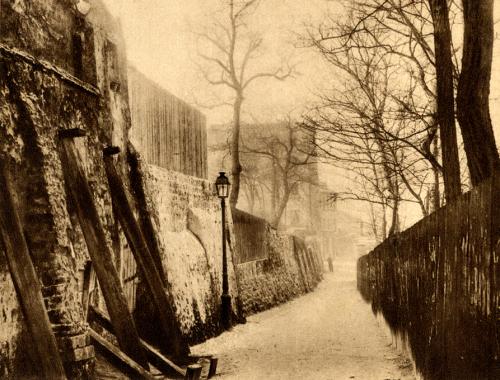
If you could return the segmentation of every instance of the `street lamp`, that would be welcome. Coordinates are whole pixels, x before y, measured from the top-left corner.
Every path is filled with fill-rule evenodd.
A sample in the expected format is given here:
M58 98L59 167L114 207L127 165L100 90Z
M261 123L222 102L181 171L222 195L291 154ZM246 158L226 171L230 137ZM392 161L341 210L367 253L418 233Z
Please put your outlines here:
M220 172L216 180L215 184L218 196L221 200L222 222L222 284L221 307L221 319L222 325L227 331L231 326L231 297L229 293L228 273L227 266L226 239L225 205L225 200L229 195L230 183L224 172Z

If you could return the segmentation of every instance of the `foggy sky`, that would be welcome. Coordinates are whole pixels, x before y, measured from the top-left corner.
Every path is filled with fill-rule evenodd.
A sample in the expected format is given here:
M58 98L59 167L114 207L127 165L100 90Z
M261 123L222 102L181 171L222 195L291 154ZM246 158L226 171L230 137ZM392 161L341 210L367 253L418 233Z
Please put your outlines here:
M121 19L127 45L127 54L131 63L148 76L170 91L190 102L196 99L203 103L203 96L199 96L201 82L195 63L197 53L195 49L196 38L191 31L210 21L211 12L217 1L209 0L104 0L112 13ZM311 98L311 91L322 81L317 72L324 71L323 64L315 55L305 49L294 49L291 43L294 38L291 31L302 32L305 23L318 21L325 9L327 3L323 0L265 0L259 8L256 27L265 30L265 43L271 53L279 48L285 53L293 51L301 75L296 78L281 82L270 80L257 82L246 98L245 109L260 120L273 118L275 112L286 114L289 110L298 108ZM227 122L231 115L231 110L226 108L213 110L201 109L208 117L208 123Z
M193 62L196 58L196 38L191 31L208 22L218 0L104 0L112 13L121 20L127 46L127 54L130 61L134 66L168 90L190 102L197 100L204 104L201 88L202 84L196 66ZM270 50L279 49L295 53L300 75L296 78L281 82L269 80L258 83L246 96L245 110L255 118L266 120L300 108L315 97L311 94L325 82L332 79L327 68L315 54L305 49L295 49L290 43L294 38L292 33L303 33L305 24L318 24L329 5L330 9L335 2L323 0L267 0L261 2L257 17L257 27L265 31L266 44ZM492 116L498 141L500 137L500 106L496 106L500 101L500 40L498 38L494 54L494 65L492 83ZM208 118L208 124L226 122L231 118L230 109L202 109ZM495 7L496 19L500 19L500 7Z
M213 0L104 0L112 14L121 21L127 46L127 57L134 66L163 87L183 99L192 103L196 100L203 102L203 88L205 84L200 76L194 63L198 54L195 49L196 39L192 31L209 22L214 8L220 2ZM255 22L255 27L265 32L265 42L271 52L279 49L282 53L293 52L300 76L283 82L269 80L258 83L247 93L244 109L243 119L263 121L274 120L292 111L298 114L314 97L314 92L330 81L334 80L329 69L314 52L304 49L297 49L290 43L296 40L292 33L303 33L306 24L317 25L322 19L328 7L335 7L335 2L324 0L266 0L261 2ZM498 146L500 140L500 38L497 37L494 54L491 99L491 112ZM206 114L208 124L230 122L232 109L226 107L214 109L200 108ZM334 189L348 182L335 172L331 172L323 177ZM413 217L410 212L409 221L420 219L418 209ZM500 19L500 7L495 7L496 19ZM500 36L499 22L496 35Z

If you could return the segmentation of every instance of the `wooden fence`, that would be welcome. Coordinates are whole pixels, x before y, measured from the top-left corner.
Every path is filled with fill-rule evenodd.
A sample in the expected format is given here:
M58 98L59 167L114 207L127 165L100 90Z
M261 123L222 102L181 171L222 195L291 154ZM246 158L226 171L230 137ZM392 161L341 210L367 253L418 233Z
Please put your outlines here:
M235 258L235 264L239 264L256 260L259 260L268 258L268 254L266 242L268 223L263 219L237 209L233 208L232 213L235 237L235 243L237 247Z
M132 128L130 132L131 139L147 163L201 178L207 178L207 142L206 119L202 113L162 88L131 66L128 71L128 86Z
M498 282L500 246L500 172L494 177L452 203L444 207L397 236L387 240L358 261L358 288L366 301L371 302L374 313L382 313L392 330L409 343L418 369L425 379L500 379L499 318L499 286Z

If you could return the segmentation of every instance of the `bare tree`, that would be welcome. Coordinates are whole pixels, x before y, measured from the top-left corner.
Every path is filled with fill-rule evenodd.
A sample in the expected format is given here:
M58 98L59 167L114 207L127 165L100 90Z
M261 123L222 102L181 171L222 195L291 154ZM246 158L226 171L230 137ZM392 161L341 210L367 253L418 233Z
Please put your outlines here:
M290 65L279 65L273 68L263 68L259 63L262 57L263 47L263 38L261 34L250 31L249 23L259 4L259 0L223 0L223 19L215 18L207 31L198 34L203 45L198 56L204 61L205 65L199 65L200 71L210 85L227 87L233 94L230 104L233 109L231 152L232 167L231 171L232 177L232 185L230 199L230 205L235 206L238 200L240 189L240 181L242 169L239 152L240 140L241 112L246 90L257 81L266 78L270 78L282 81L292 75L293 69Z
M461 181L454 113L454 80L459 77L449 23L449 11L445 0L420 0L414 1L392 0L362 0L349 3L350 15L349 22L344 22L326 34L320 31L320 40L336 40L337 44L347 48L356 46L355 37L366 36L362 39L368 48L383 50L389 55L399 57L401 66L406 67L407 73L402 75L400 92L393 95L393 100L399 103L401 108L400 116L421 122L420 128L427 131L427 137L419 142L418 150L429 160L435 173L436 183L435 190L438 190L439 176L443 173L446 198L452 199L461 193ZM440 130L443 164L438 164L438 157L433 154L436 150L431 148L437 139L436 132ZM420 86L407 85L404 76L409 77Z
M257 208L261 210L264 206L265 198L265 194L271 192L271 188L269 186L269 179L271 176L270 172L263 165L259 165L258 161L254 159L246 159L245 155L241 154L242 165L244 168L241 177L241 188L248 204L248 212L252 214L256 213L256 206L261 206Z
M282 120L271 123L262 123L254 118L255 124L241 124L240 157L243 169L241 173L241 191L246 201L247 211L267 219L277 229L291 197L300 197L300 193L306 185L318 186L317 160L315 152L314 134L294 122L290 116ZM210 147L210 151L222 153L222 163L230 157L231 143L231 130L230 129L226 140Z
M424 62L428 61L435 69L436 95L436 123L440 128L444 182L447 199L453 199L461 192L458 179L460 167L458 162L454 110L454 89L458 89L456 99L457 104L456 111L462 134L471 183L475 185L490 176L500 165L500 160L493 133L489 111L489 94L491 71L493 39L493 0L462 0L460 5L457 1L441 0L361 0L353 2L352 8L356 9L356 25L348 34L363 33L370 33L366 26L369 20L376 24L375 29L388 31L396 35L409 37L409 42L402 52L398 47L398 43L389 44L384 47L391 53L400 54L412 59L422 78L426 72ZM454 48L450 25L457 15L463 15L464 24L463 47ZM412 46L419 46L420 54L416 55L407 53L416 50ZM461 68L457 58L462 49L462 57ZM429 22L432 27L431 33L428 28ZM428 39L432 35L434 44Z
M399 230L399 210L401 202L413 202L418 203L424 216L429 211L425 204L425 189L429 187L428 179L430 167L440 168L440 164L423 146L435 132L433 111L414 116L416 93L412 72L401 70L400 54L387 54L388 46L394 46L394 36L372 26L372 20L365 20L363 28L370 32L351 34L353 24L339 24L327 33L320 29L319 34L312 37L313 44L330 64L339 70L337 84L341 87L321 96L320 103L305 119L305 127L317 131L318 152L354 173L360 190L343 194L344 197L376 203L384 209L383 230L391 235ZM409 82L409 94L401 94L401 83ZM390 227L385 226L385 210L391 210ZM350 18L351 22L357 23L356 18Z
M266 172L265 166L272 167L271 171L267 177L267 181L260 180L261 184L271 191L272 205L271 225L277 228L280 224L282 217L292 195L297 195L303 184L318 186L317 162L315 153L314 134L305 130L289 118L284 121L271 125L266 125L266 128L255 128L252 136L248 136L242 140L241 153L248 161L260 160L262 166L260 170Z

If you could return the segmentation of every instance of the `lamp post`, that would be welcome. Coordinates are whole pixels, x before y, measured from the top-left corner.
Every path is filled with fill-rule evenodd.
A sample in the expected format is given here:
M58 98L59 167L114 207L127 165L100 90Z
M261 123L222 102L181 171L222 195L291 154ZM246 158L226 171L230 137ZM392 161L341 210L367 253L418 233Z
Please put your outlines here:
M218 177L215 183L218 197L221 199L222 223L222 284L221 307L221 321L223 328L227 330L231 327L231 297L229 291L226 245L226 229L225 200L229 195L230 183L224 172L220 172Z

